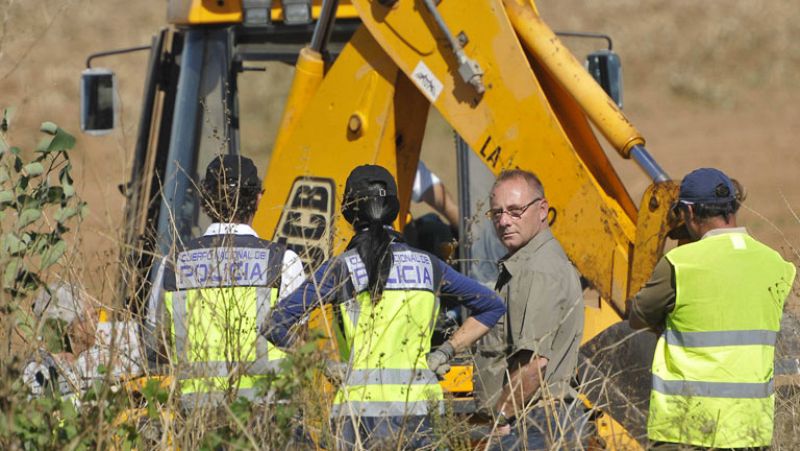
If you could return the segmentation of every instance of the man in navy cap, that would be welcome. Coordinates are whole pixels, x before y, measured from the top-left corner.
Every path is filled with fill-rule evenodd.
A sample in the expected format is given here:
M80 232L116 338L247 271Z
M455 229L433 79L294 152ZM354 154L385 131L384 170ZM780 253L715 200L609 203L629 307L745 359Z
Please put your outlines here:
M721 170L702 168L692 172L683 179L674 212L685 224L689 242L670 251L658 262L653 275L642 290L628 302L629 324L634 328L649 328L659 335L652 366L652 386L648 424L648 436L654 447L666 449L742 448L751 449L770 446L772 438L774 407L773 361L775 343L785 300L791 290L796 269L775 251L751 237L744 227L737 227L736 214L742 200L736 186Z

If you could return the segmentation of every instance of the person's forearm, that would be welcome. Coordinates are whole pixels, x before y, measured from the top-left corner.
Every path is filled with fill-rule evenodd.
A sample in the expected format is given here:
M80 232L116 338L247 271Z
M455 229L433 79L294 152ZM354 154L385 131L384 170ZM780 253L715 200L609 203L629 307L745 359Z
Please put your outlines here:
M459 212L457 203L452 198L447 191L443 184L438 184L435 188L437 192L437 200L440 204L440 210L447 220L450 226L454 228L459 228Z
M294 327L299 323L301 319L311 311L318 303L317 291L317 287L313 281L306 281L303 285L275 305L271 310L269 320L262 328L261 334L270 342L279 347L285 348L290 346L296 338L292 332Z
M437 212L443 215L451 227L457 228L459 225L459 215L458 206L449 194L442 183L436 183L422 195L422 200Z
M460 328L455 331L448 341L454 348L457 353L467 348L488 332L490 328L486 326L479 321L469 316Z
M440 293L450 295L459 300L469 309L471 318L476 320L488 328L493 327L507 310L498 294L475 281L459 273L444 263L440 262L443 273L443 282Z
M296 289L278 302L271 310L269 320L262 327L261 333L265 338L276 346L285 348L291 345L296 337L293 332L298 323L317 306L330 301L330 296L335 296L338 283L334 276L336 272L331 269L330 262L325 262L311 277L305 281Z
M261 333L268 341L277 346L283 348L289 347L292 343L294 338L290 332L292 326L296 324L296 319L303 315L279 313L274 310L268 323L262 327Z
M540 387L540 382L544 372L547 361L542 358L535 358L530 360L527 364L520 366L511 371L508 383L504 385L502 392L495 406L496 412L501 412L507 417L515 417L524 408L526 404L535 394Z
M626 316L632 329L641 329L649 327L649 326L640 316L632 299L626 300Z
M667 315L674 307L676 292L674 285L673 267L666 258L662 258L657 264L650 279L645 284L631 299L627 301L626 310L630 326L635 329L641 329L648 328L656 332L663 327Z

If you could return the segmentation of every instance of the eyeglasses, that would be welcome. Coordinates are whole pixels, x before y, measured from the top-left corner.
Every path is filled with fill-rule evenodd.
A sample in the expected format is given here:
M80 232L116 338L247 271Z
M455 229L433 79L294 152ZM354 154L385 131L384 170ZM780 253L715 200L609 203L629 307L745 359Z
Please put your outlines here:
M538 197L527 204L521 207L513 207L509 209L503 209L497 208L486 211L486 216L494 221L496 221L500 219L505 212L513 219L520 219L527 209L539 201L543 200L543 197Z

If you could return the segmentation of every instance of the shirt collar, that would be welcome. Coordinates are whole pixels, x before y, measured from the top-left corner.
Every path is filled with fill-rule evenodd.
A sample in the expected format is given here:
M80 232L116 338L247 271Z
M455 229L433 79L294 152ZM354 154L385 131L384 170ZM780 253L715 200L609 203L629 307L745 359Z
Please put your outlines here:
M232 223L213 223L205 230L204 236L219 235L249 235L257 237L259 236L253 228L246 224Z
M512 274L518 271L522 267L529 264L531 258L541 247L554 238L551 229L547 228L538 232L529 242L519 249L513 254L505 256L498 262L505 267L508 272Z
M748 234L748 233L745 227L728 227L726 228L718 228L710 230L704 234L704 235L701 239L709 238L710 237L730 233L737 233Z

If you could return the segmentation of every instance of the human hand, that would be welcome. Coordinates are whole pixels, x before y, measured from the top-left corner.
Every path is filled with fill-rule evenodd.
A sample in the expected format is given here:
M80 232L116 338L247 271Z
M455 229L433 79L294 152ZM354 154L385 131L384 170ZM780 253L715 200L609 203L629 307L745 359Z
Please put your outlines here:
M441 378L451 369L449 362L455 354L455 350L449 340L441 345L434 351L429 353L426 357L428 368Z
M500 410L495 418L494 427L492 434L494 436L503 436L511 434L511 421L504 411Z
M500 437L508 435L511 433L511 428L510 424L506 424L502 426L497 425L494 430L492 435L495 436Z

